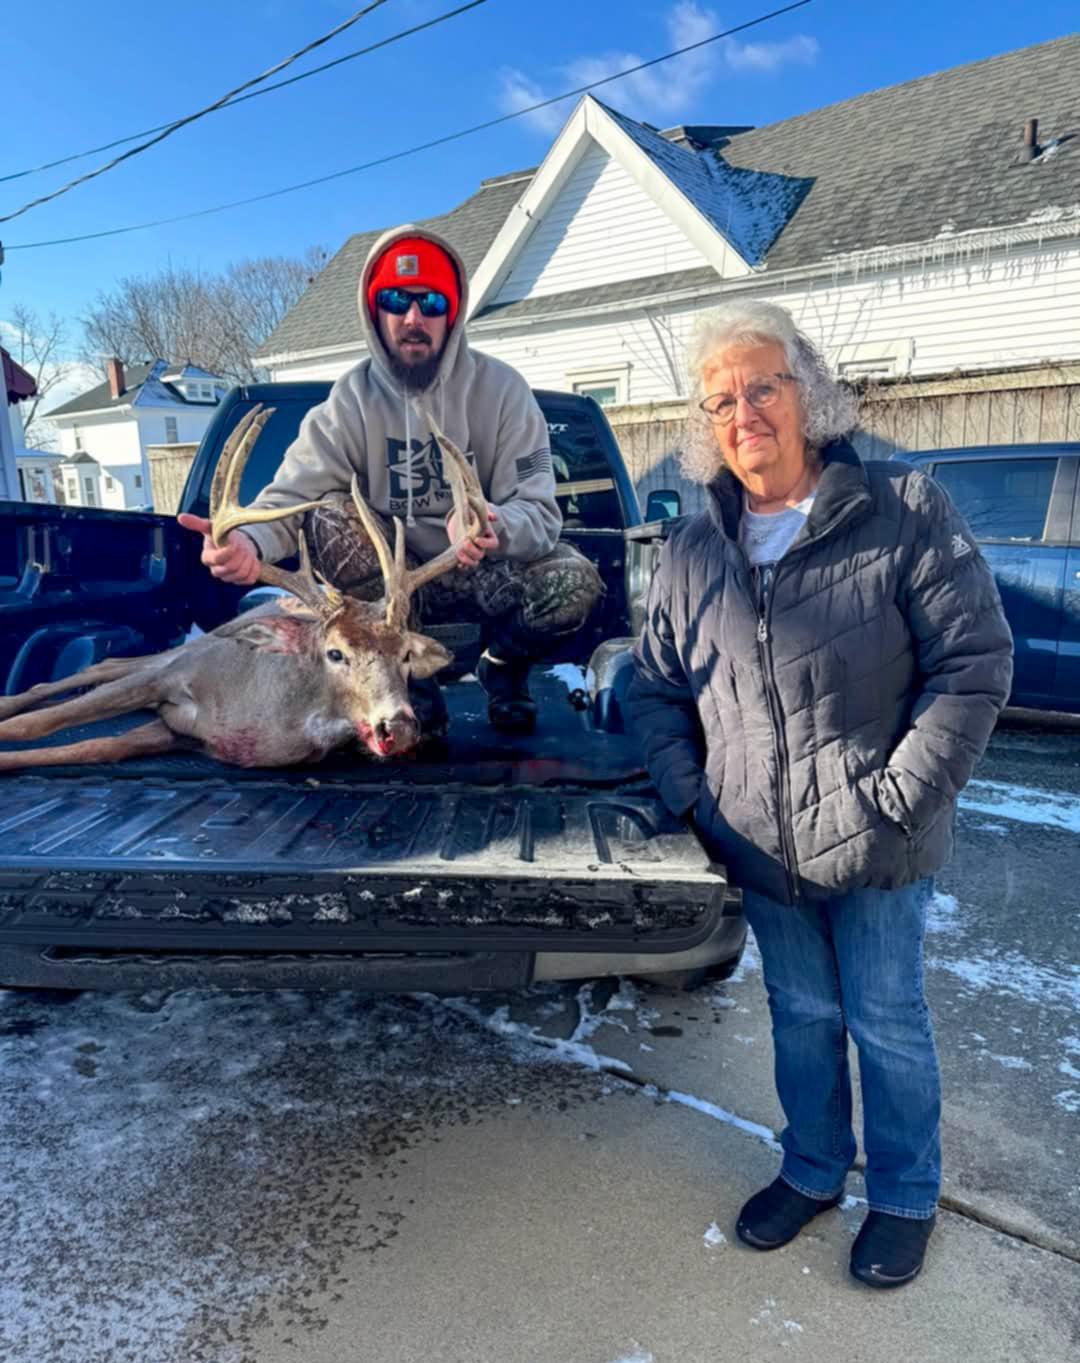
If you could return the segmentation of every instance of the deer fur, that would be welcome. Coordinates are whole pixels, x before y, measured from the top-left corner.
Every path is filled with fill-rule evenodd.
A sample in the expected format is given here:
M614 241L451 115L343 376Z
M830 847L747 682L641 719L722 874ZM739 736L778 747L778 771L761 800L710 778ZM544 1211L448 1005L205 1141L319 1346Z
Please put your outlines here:
M75 675L0 700L0 741L31 742L70 727L145 709L157 710L157 718L124 734L61 745L0 752L0 771L57 764L105 762L181 748L200 750L222 762L242 766L281 766L314 761L356 739L377 759L408 753L419 741L419 726L408 697L408 679L430 677L453 659L439 642L407 627L411 592L456 564L457 544L415 570L405 570L403 527L396 521L393 554L363 501L355 478L352 497L377 550L385 581L385 598L375 603L357 601L316 580L300 535L301 571L294 574L268 564L261 565L259 578L294 594L247 613L162 654L105 660ZM224 448L211 495L211 520L216 543L236 526L309 510L313 504L272 511L249 511L235 503L235 489L260 430L274 410L256 408L239 424ZM459 450L431 424L443 449L465 538L478 535L486 524L486 506L475 474ZM93 688L73 698L35 709L72 689Z

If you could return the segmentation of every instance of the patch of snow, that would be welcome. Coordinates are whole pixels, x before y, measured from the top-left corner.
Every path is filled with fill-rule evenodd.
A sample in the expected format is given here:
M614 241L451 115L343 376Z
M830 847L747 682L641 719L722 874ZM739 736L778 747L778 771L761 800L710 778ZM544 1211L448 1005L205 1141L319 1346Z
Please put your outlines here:
M1065 1112L1070 1115L1080 1114L1080 1089L1068 1089L1055 1094L1055 1103Z
M1026 1059L1017 1056L1001 1055L986 1051L983 1053L1006 1069L1021 1070L1032 1070L1032 1065Z
M957 801L960 809L988 814L1015 821L1080 833L1080 800L1077 796L989 780L971 780Z
M583 690L590 694L595 686L595 674L591 668L584 670L576 664L563 663L552 666L546 670L547 675L553 676L562 681L568 692Z
M969 989L1013 994L1042 1006L1063 1007L1080 1013L1080 966L1064 965L1060 969L1034 964L1015 950L995 955L952 960L939 957L927 959L927 966L954 975Z
M961 925L959 921L960 907L955 896L940 892L935 893L928 906L926 928L927 933L937 935L953 935L960 931Z
M704 1241L706 1245L711 1247L723 1245L727 1243L727 1237L720 1229L714 1220L704 1234Z
M772 1150L780 1152L781 1148L778 1138L771 1128L740 1117L731 1112L703 1099L670 1089L666 1094L667 1101L683 1105L713 1118L755 1137Z
M631 1355L625 1355L618 1359L613 1361L613 1363L654 1363L654 1357L652 1353L636 1349Z

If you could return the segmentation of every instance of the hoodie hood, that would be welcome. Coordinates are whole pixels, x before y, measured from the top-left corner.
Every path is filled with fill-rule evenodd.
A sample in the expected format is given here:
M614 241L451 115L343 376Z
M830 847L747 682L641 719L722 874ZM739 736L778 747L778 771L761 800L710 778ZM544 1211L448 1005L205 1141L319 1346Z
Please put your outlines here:
M408 238L420 237L437 245L450 257L458 274L460 301L454 325L448 329L436 376L428 390L419 396L422 401L438 389L455 369L464 344L464 327L468 309L468 282L464 263L452 245L443 237L429 229L412 224L405 224L382 234L370 248L360 279L357 301L363 334L374 365L394 390L400 392L402 386L390 367L389 356L367 304L368 285L377 260L396 242Z

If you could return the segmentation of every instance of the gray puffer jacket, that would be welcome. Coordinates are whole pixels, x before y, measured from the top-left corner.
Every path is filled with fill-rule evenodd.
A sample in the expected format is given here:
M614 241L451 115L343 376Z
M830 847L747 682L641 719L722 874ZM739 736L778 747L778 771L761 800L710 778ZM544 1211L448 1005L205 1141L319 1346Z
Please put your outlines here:
M902 462L862 462L848 442L838 440L822 451L825 465L808 521L778 566L763 606L738 536L743 490L726 469L708 488L707 510L684 524L665 547L651 589L646 626L637 646L627 709L662 797L674 814L689 815L735 883L788 903L869 887L896 888L940 869L951 853L955 802L985 747L1012 684L1012 643L993 578L956 509L933 480Z

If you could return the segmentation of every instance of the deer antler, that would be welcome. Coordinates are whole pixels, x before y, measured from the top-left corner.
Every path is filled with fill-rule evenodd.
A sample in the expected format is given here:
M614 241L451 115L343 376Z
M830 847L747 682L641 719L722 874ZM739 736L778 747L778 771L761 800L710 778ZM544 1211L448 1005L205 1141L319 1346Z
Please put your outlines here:
M378 558L385 585L386 623L393 628L404 628L408 620L411 597L419 588L457 565L458 550L465 541L485 533L487 525L487 504L476 473L457 446L444 435L431 415L427 414L430 429L445 455L443 466L451 484L455 512L459 523L464 529L456 541L434 558L411 570L406 568L404 528L399 518L394 517L395 541L393 554L381 527L362 497L358 478L354 475L352 482L352 496L358 514Z
M259 435L275 409L256 404L238 423L226 442L213 477L210 496L211 535L215 544L220 545L229 531L247 524L273 521L318 508L319 502L308 502L275 509L248 509L239 504L238 493L244 470ZM259 580L290 592L328 623L343 610L344 600L336 588L316 577L312 570L305 538L302 531L298 537L300 568L299 572L290 572L268 563L260 563Z

